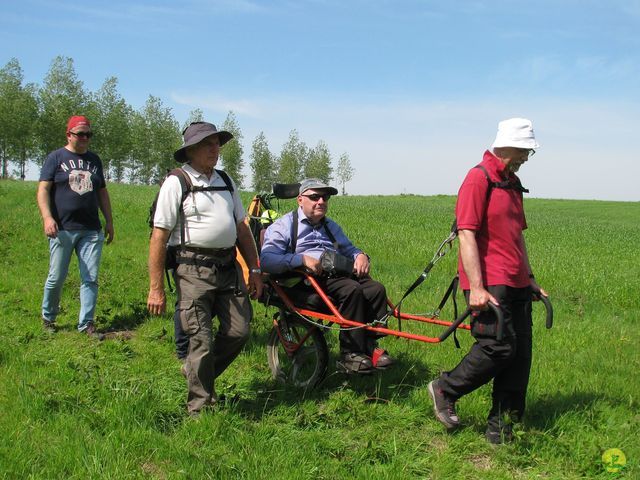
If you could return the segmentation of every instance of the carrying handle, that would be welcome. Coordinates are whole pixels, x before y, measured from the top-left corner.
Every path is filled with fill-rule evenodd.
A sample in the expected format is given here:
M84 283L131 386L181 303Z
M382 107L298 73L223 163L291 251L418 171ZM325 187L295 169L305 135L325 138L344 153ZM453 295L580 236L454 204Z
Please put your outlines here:
M488 305L490 309L492 309L497 319L497 328L496 337L498 341L502 341L504 333L504 318L500 307L489 301ZM468 316L472 313L472 309L468 307L449 327L447 330L440 335L439 340L441 342L448 338Z
M548 297L541 294L540 291L534 291L532 295L535 300L539 300L544 304L546 311L546 328L551 329L553 325L553 307Z

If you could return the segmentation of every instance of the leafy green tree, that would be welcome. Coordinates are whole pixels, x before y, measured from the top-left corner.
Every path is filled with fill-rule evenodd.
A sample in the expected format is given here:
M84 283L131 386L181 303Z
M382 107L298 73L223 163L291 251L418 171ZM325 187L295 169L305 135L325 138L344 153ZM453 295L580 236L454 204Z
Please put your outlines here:
M78 79L73 64L73 59L66 57L59 56L54 59L45 79L43 87L39 90L38 99L40 111L40 119L37 130L38 135L37 146L41 154L40 163L44 161L45 155L65 144L65 131L68 118L73 115L87 114L88 99L83 87L83 83Z
M270 151L268 145L264 132L261 132L255 139L252 145L251 158L251 167L253 180L252 185L253 190L257 192L267 192L271 191L272 185L276 180L276 160L274 156Z
M23 72L17 59L13 58L0 70L0 164L2 178L7 178L9 163L12 159L17 165L20 176L24 179L26 161L33 153L35 143L34 127L38 119L38 112L36 98L36 88L33 84L23 85Z
M293 129L290 133L288 141L283 146L278 162L278 171L277 178L280 183L295 183L300 181L304 165L306 161L308 153L308 147L300 139L297 130Z
M320 140L314 149L309 152L307 160L304 165L304 177L309 178L320 178L324 183L329 183L332 177L331 156L328 147L324 141Z
M128 165L132 148L132 124L133 110L117 91L118 81L116 77L109 77L100 88L91 98L96 112L92 114L93 129L95 133L91 148L98 153L103 162L105 175L118 182L123 182L125 175L125 171Z
M222 147L220 154L222 161L222 166L224 170L235 182L239 190L243 188L244 178L243 169L244 165L243 152L243 148L241 144L243 136L234 114L231 110L227 116L220 130L225 130L233 133L233 138Z
M346 196L345 184L353 179L354 173L355 175L355 170L352 166L349 157L347 153L343 153L340 157L337 167L336 171L336 175L342 187L342 194Z
M143 183L148 184L157 183L165 176L167 171L177 166L172 154L181 144L179 125L173 116L170 108L164 107L161 100L157 97L150 95L141 111L133 113L132 122L133 162L129 174L130 180L136 183Z

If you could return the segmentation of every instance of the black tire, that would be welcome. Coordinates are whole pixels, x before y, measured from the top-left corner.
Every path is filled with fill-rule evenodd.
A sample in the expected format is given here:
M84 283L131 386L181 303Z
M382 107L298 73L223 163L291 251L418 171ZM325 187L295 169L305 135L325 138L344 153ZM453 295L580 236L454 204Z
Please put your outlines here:
M279 327L274 326L270 333L267 348L268 362L273 378L282 383L305 389L313 389L326 376L328 361L328 348L325 338L321 329L303 320L281 311L279 323ZM304 339L303 344L290 356L286 353L281 336L296 344Z

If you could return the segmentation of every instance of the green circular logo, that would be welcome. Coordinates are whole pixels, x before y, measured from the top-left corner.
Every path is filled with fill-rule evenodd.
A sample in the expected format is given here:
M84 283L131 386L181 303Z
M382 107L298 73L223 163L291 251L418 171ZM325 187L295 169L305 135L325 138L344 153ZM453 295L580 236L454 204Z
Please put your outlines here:
M602 461L605 468L607 472L614 473L618 473L622 471L626 464L626 458L624 452L621 450L616 448L612 448L605 451L602 456Z

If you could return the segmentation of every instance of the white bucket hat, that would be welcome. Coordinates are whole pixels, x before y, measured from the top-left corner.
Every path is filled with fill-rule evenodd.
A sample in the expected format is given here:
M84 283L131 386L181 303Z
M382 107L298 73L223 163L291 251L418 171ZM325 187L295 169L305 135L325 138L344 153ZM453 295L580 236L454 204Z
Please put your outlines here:
M526 149L536 149L540 147L536 140L531 121L523 118L512 118L499 122L497 134L491 148L512 147Z

